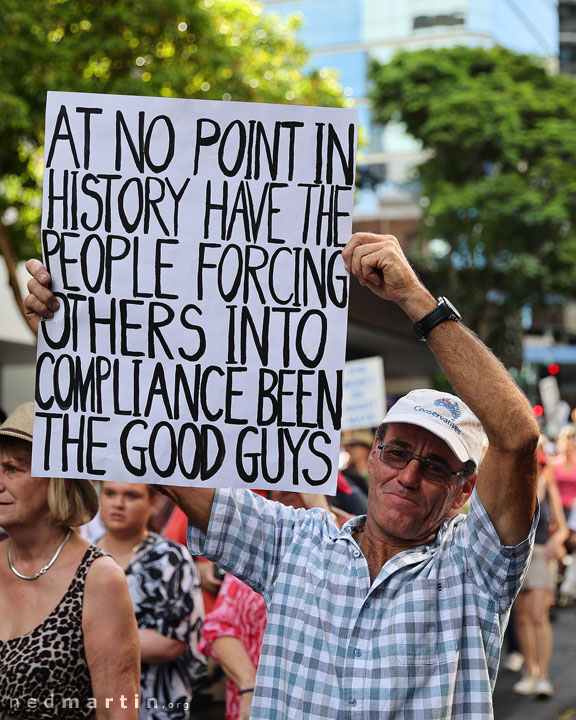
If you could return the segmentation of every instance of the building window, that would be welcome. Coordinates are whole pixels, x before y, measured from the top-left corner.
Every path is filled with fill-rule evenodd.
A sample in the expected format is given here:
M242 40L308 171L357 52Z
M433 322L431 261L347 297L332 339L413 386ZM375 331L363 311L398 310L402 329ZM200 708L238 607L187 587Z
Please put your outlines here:
M465 21L465 12L455 12L450 14L428 15L421 15L413 18L413 30L419 30L440 27L445 27L459 25L464 25Z
M559 8L559 28L560 32L576 32L576 5L569 5L571 4L563 5L561 4Z
M373 163L371 164L359 165L357 171L357 186L362 189L367 189L376 190L381 184L386 182L387 176L387 172L386 165L382 163Z
M560 48L559 53L560 63L576 63L576 46L568 45L561 45Z

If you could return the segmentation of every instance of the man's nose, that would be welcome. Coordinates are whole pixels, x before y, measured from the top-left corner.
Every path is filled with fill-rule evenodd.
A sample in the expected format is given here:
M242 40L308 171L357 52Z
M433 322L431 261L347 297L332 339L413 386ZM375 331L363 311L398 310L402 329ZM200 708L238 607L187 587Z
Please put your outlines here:
M421 470L420 463L417 459L413 458L409 462L405 468L399 472L398 479L405 487L416 487L420 485L421 479Z

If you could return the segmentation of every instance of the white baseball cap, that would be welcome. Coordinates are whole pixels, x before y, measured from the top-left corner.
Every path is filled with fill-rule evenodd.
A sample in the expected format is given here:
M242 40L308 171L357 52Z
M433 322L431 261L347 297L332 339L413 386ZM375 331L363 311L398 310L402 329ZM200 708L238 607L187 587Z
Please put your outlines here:
M410 392L399 400L389 409L383 422L387 424L392 423L405 423L420 426L442 439L462 462L472 460L478 468L481 460L484 437L484 431L479 420L462 400L455 395L430 389L419 389Z

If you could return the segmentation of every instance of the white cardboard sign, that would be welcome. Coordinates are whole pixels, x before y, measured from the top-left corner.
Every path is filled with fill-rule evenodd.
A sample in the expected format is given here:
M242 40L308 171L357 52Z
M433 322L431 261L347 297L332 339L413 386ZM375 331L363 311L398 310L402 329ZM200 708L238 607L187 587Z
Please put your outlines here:
M342 430L370 429L381 424L386 413L386 399L384 369L384 364L381 356L374 356L346 362L344 374L344 397L342 419Z
M351 233L357 115L354 110L50 92L47 102L42 236L43 256L62 307L53 320L42 323L38 351L33 471L34 475L127 480L182 485L289 489L330 493L336 484L349 282L340 253Z

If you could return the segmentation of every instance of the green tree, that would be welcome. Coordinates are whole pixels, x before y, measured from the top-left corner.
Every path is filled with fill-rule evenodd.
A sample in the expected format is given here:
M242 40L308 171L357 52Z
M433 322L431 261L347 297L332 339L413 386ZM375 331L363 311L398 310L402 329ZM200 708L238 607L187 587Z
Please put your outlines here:
M429 281L452 298L463 311L467 320L501 355L509 354L509 344L519 335L510 329L521 308L534 308L560 295L574 295L576 270L576 82L573 78L549 74L541 61L500 48L487 49L458 47L398 53L387 65L374 64L371 70L375 116L383 124L393 119L402 121L410 134L421 141L429 156L416 170L415 178L424 214L417 244L421 267L430 272Z
M327 71L303 71L308 55L296 38L297 19L281 20L276 16L264 14L261 6L252 0L121 0L112 3L99 0L2 0L0 18L0 251L5 259L16 302L23 307L15 276L15 261L39 254L40 195L46 91L55 90L333 106L343 106L344 99L335 75Z

